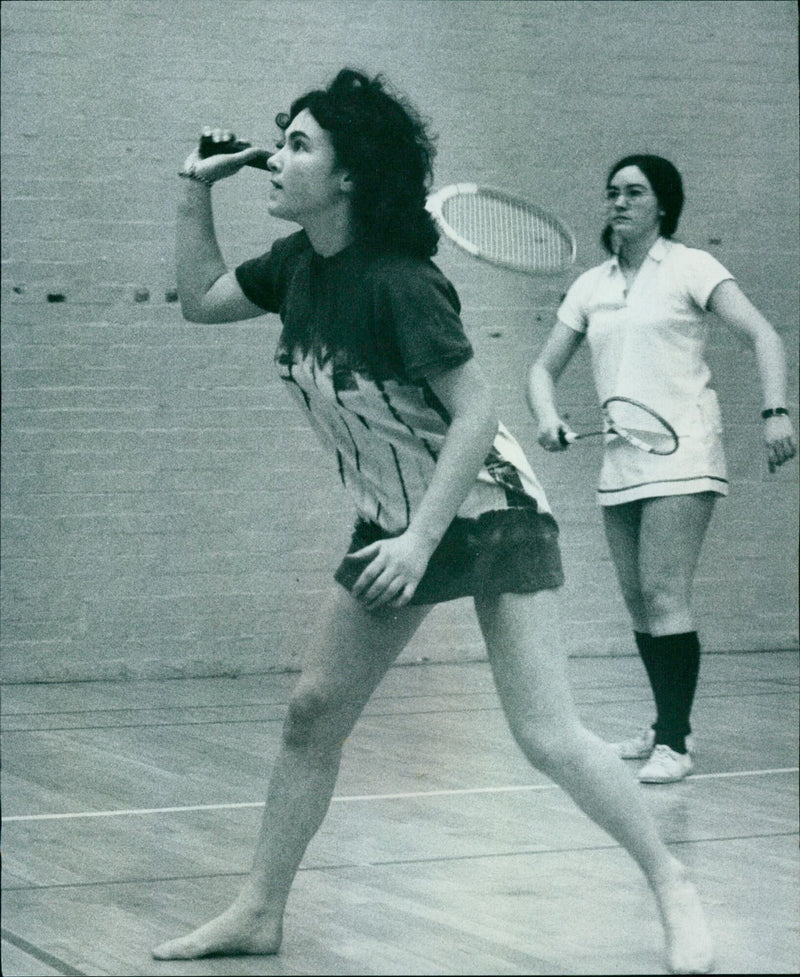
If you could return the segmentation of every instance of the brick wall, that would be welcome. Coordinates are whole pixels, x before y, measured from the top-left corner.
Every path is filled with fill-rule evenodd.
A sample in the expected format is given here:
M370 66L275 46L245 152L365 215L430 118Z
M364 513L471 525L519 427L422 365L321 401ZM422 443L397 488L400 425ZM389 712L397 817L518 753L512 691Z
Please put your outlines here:
M330 574L349 534L350 512L332 468L272 376L271 359L278 323L271 318L224 326L191 326L174 305L172 244L178 168L202 125L220 123L256 140L273 137L272 117L300 92L324 82L344 63L383 72L424 109L439 136L438 184L472 178L523 192L563 215L579 237L578 272L598 261L599 191L608 164L626 152L641 150L669 155L684 173L688 197L681 238L716 253L780 330L790 353L792 413L796 417L798 293L797 13L792 2L519 2L462 0L99 0L94 3L5 1L2 6L3 434L3 673L7 681L225 673L294 667L314 633L331 591ZM562 524L565 563L564 632L571 653L631 654L632 644L592 496L599 451L586 446L555 459L535 448L522 394L526 367L550 327L558 300L572 276L539 282L477 266L443 246L439 261L463 295L465 322L492 382L503 419L527 448ZM753 357L721 328L715 328L709 355L723 405L733 490L715 516L696 582L697 619L708 650L796 647L797 463L769 477L759 447L760 398ZM214 190L219 239L230 265L263 250L272 237L287 230L264 211L263 174L250 170ZM460 659L484 654L467 601L438 608L402 658ZM585 354L580 354L561 384L561 401L577 419L593 402Z

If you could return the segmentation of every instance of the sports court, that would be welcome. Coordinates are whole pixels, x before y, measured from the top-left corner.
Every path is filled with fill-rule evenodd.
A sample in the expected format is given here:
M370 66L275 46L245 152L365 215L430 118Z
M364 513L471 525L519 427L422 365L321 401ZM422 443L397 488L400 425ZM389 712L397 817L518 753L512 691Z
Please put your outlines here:
M205 327L183 322L175 297L173 242L177 171L203 124L226 124L244 138L274 140L272 120L296 94L350 64L385 75L429 116L438 135L437 186L472 179L530 197L568 222L579 249L571 272L533 279L477 264L444 243L436 260L457 288L468 328L504 421L526 451L559 520L566 578L560 622L576 701L585 726L613 741L650 722L651 698L616 586L593 493L600 453L588 444L554 460L535 445L523 380L571 277L598 261L599 189L609 162L628 150L662 152L680 162L688 190L680 236L719 255L782 334L789 361L790 414L797 423L797 11L788 2L561 2L557 0L240 0L75 2L11 0L3 4L3 526L2 615L3 973L7 975L426 974L636 974L665 972L661 933L651 896L632 860L544 777L532 772L508 733L468 601L437 607L382 683L347 744L331 810L307 852L290 897L280 955L162 963L149 949L224 909L247 871L267 781L302 652L318 631L353 519L328 458L318 449L272 373L277 319ZM664 837L697 884L717 947L717 973L800 973L798 816L797 461L769 476L761 456L758 389L750 353L713 331L708 353L722 407L732 489L714 519L698 572L694 602L705 649L693 720L698 747L694 773L678 785L641 787ZM257 171L214 191L218 234L229 264L259 253L285 228L266 213ZM587 356L564 377L563 397L576 424L595 420Z

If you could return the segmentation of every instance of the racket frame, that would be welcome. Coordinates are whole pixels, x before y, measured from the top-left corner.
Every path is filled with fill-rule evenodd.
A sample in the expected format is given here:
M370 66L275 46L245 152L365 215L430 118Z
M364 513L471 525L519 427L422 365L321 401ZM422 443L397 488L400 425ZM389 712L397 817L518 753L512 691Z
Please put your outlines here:
M462 182L447 185L430 193L426 202L426 208L433 216L445 237L468 254L491 265L530 276L563 274L575 261L577 250L576 239L569 227L552 213L522 197L492 186L470 182ZM543 218L554 226L568 245L568 260L553 268L539 268L497 258L484 252L472 241L466 238L450 225L443 211L445 203L456 196L488 196L501 202L512 204Z
M604 435L613 435L619 437L639 450L660 456L668 456L675 453L679 446L679 436L670 423L651 407L637 400L622 396L613 396L606 399L601 406L606 424L603 430L581 433L560 431L560 440L566 445L585 438ZM642 410L657 420L672 439L672 444L669 450L661 450L651 445L627 431L624 427L616 428L608 412L609 403L620 402L632 405Z

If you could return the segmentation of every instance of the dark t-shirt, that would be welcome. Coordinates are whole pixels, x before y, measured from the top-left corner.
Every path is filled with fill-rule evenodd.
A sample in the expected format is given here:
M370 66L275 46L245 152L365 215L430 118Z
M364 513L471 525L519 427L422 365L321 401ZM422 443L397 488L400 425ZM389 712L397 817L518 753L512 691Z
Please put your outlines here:
M288 349L298 344L305 353L312 349L323 357L346 350L381 379L400 376L415 381L455 368L474 355L460 318L460 302L453 286L432 261L397 254L375 255L356 242L328 259L315 253L304 230L276 242L268 253L237 266L235 274L246 297L266 311L278 313L285 325L280 345Z
M466 363L474 355L459 316L460 304L454 288L432 261L399 255L374 255L356 243L327 259L315 253L304 230L276 242L268 253L237 266L235 275L246 297L266 311L278 313L284 323L275 358L280 377L325 445L334 453L342 482L353 500L360 518L391 534L405 530L426 492L450 426L450 417L426 380ZM462 517L475 518L487 511L537 503L540 511L548 512L546 499L518 444L501 425L485 463L458 512Z

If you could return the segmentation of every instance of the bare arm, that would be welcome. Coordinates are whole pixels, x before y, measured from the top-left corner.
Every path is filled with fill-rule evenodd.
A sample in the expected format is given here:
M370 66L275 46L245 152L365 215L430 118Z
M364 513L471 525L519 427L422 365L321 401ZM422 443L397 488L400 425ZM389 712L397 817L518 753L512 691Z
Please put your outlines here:
M417 537L433 552L470 490L489 452L498 428L498 422L487 382L475 360L471 360L461 366L429 379L428 383L451 417L451 423L430 484L419 508L412 518L408 532Z
M189 321L206 323L229 322L264 315L264 310L250 301L243 293L233 272L227 269L216 238L211 201L211 188L196 180L182 179L176 229L176 257L178 293L184 317ZM261 151L249 148L241 153L225 156L215 156L203 161L195 151L186 160L183 170L192 170L207 178L218 180L234 174L250 159Z
M781 338L771 324L748 299L734 281L726 280L714 288L707 307L732 329L754 350L761 384L764 408L786 407L786 373L785 352ZM797 449L792 425L788 416L778 415L764 421L764 432L770 472L794 457Z
M358 557L371 559L353 588L352 595L372 608L388 605L398 607L408 603L424 573L431 556L473 485L491 447L498 425L488 386L477 364L471 360L461 366L429 379L428 383L450 415L451 422L429 486L407 530L399 537L378 542L358 551Z
M568 427L559 414L555 404L555 384L583 340L583 334L576 331L557 321L539 355L530 368L526 393L529 406L537 422L537 441L547 450L563 450L566 446L559 437L561 431L569 431Z

